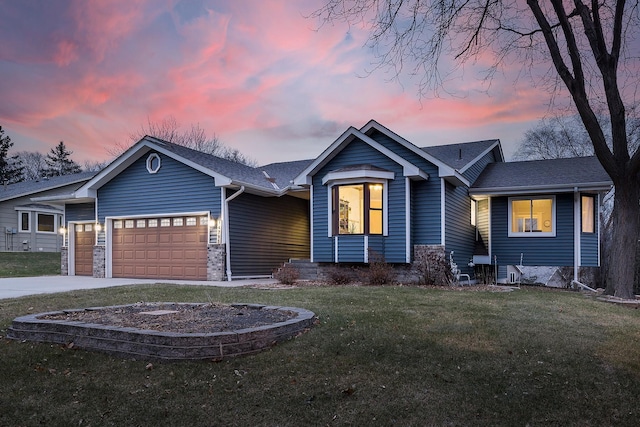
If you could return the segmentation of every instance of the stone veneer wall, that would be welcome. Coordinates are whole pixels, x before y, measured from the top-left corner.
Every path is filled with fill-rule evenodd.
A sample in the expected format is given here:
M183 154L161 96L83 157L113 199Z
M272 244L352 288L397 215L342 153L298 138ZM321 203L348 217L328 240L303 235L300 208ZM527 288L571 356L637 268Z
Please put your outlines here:
M105 270L106 270L105 266L106 262L105 257L105 246L93 246L93 278L105 278Z
M63 276L67 276L69 271L68 268L68 248L67 246L63 246L62 248L61 246L61 275Z
M224 244L209 244L208 248L207 267L207 281L223 281L225 278L225 267L226 253Z

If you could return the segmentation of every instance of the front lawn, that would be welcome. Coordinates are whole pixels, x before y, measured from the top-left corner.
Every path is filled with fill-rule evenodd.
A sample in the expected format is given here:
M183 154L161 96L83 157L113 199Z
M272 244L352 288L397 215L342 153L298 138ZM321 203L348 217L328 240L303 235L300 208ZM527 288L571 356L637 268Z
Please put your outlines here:
M61 270L61 256L60 252L0 252L0 278L15 277L23 277L53 275L59 275Z
M568 426L637 425L640 415L640 311L595 301L576 293L527 288L508 293L499 293L401 287L307 287L277 290L191 286L149 285L83 291L0 300L0 425L281 426L332 425L424 426L429 425L557 425ZM13 318L23 314L78 307L131 303L139 301L246 302L297 306L315 311L320 323L304 335L258 355L221 362L154 363L147 368L147 361L116 358L57 345L14 342L3 338Z

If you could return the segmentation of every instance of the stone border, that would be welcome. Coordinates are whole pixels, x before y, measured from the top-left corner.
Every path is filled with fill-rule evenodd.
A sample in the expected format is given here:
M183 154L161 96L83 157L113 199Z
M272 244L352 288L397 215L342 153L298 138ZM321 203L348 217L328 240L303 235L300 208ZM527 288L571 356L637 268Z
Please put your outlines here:
M279 310L297 313L296 317L285 321L257 327L230 331L210 333L187 333L165 332L126 327L121 327L73 321L39 319L43 316L61 314L79 309L33 314L15 318L7 333L7 338L15 340L58 343L88 350L96 350L119 356L132 357L147 360L173 361L186 360L210 360L217 361L257 353L271 347L279 342L288 340L304 332L315 324L315 314L309 310L292 307L268 306L257 304L231 304L231 306L265 310ZM111 307L93 307L86 310L97 310Z

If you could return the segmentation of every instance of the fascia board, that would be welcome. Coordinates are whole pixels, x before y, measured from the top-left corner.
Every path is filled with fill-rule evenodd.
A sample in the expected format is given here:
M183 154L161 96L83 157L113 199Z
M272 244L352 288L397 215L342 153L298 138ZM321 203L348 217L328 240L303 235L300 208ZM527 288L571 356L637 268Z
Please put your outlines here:
M330 181L361 178L365 179L369 178L376 179L382 179L393 180L395 175L394 172L386 171L358 170L351 170L353 171L335 172L331 172L324 177L323 176L322 183L323 185Z
M576 191L597 191L595 192L611 190L612 182L600 182L598 183L581 183L561 185L550 185L531 187L504 187L482 188L473 188L469 189L469 195L518 195L552 193L570 193Z
M184 158L149 140L143 138L139 142L113 162L106 168L83 186L76 191L76 197L91 197L95 198L97 190L115 177L140 158L150 151L154 150L161 153L194 169L214 178L217 186L226 186L232 183L231 179L203 166Z
M500 140L495 140L497 141L475 158L469 162L464 167L459 170L460 173L463 173L471 167L490 152L497 148L495 147L500 145ZM501 153L501 148L500 151Z
M295 185L303 186L306 185L311 185L312 176L341 151L342 146L347 144L350 141L349 138L353 137L353 131L358 131L352 125L342 134L326 149L304 170L297 176L293 180Z
M88 180L85 178L80 179L53 186L40 188L34 191L27 191L7 197L0 197L0 203L5 201L23 197L28 196L35 193L39 193L56 189L57 188L80 183Z
M359 130L364 134L373 128L374 128L390 138L394 140L421 157L438 167L439 171L439 176L454 176L456 171L452 168L429 154L412 143L385 127L374 120L371 120Z

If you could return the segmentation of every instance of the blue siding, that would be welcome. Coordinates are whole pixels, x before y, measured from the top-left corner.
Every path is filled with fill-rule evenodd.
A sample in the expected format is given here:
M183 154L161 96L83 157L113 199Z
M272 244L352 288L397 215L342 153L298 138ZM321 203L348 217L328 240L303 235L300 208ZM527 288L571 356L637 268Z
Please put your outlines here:
M476 219L477 229L479 236L478 238L481 239L488 252L489 246L489 199L483 199L477 201L477 212Z
M270 275L278 267L291 258L299 258L308 259L310 255L309 231L309 205L307 200L289 196L267 198L245 193L229 202L229 224L231 264L232 276L257 276Z
M598 247L598 233L581 233L581 266L595 267L599 266Z
M495 162L495 157L493 151L491 151L481 158L462 174L467 179L472 185L475 181L488 164Z
M435 172L430 177L428 181L419 181L411 182L412 211L411 220L412 245L432 245L441 244L441 217L440 213L441 207L441 178L440 180Z
M361 164L369 164L395 172L395 179L388 181L388 235L383 238L383 255L387 262L402 263L406 262L405 251L405 180L401 166L360 140L355 139L313 177L313 190L314 258L315 262L334 262L334 241L329 235L328 226L329 222L328 213L329 200L327 186L322 184L322 178L328 173L346 166ZM364 258L364 248L362 236L347 236L341 235L339 239L339 262L362 262ZM359 246L354 242L360 238Z
M213 178L168 157L160 154L162 165L160 169L156 174L150 174L146 168L147 153L117 176L98 190L98 213L99 221L104 221L105 216L149 215L167 213L207 211L214 217L219 217L221 200L220 188L214 186Z
M65 221L67 224L72 221L95 221L95 203L83 203L79 204L67 204L65 207Z
M445 249L447 254L454 250L454 260L462 272L468 274L474 273L468 264L472 257L475 245L475 227L471 225L470 217L471 201L469 196L467 187L456 187L446 182L445 187Z
M523 265L562 266L573 266L573 239L574 235L573 226L573 194L562 194L556 196L556 237L508 237L508 197L496 197L491 199L491 222L492 244L492 255L497 256L498 265L516 265L520 263L520 254L523 253Z

